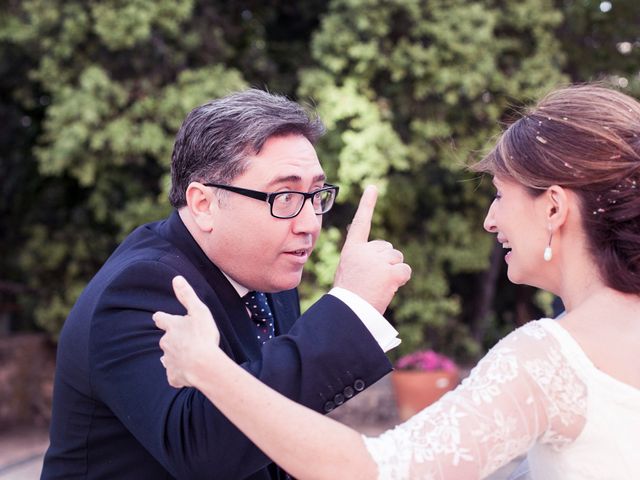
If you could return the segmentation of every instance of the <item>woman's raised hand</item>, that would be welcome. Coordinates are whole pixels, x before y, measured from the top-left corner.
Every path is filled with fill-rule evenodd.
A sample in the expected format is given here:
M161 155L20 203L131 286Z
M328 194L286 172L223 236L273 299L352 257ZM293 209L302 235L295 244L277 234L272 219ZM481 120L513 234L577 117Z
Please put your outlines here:
M194 290L182 276L175 276L172 283L175 294L177 298L187 311L187 315L174 315L163 312L157 312L152 315L157 327L165 331L160 341L160 346L164 353L160 360L166 370L169 384L175 387L194 386L199 371L209 360L211 354L217 350L220 338L219 331L209 309L198 297Z

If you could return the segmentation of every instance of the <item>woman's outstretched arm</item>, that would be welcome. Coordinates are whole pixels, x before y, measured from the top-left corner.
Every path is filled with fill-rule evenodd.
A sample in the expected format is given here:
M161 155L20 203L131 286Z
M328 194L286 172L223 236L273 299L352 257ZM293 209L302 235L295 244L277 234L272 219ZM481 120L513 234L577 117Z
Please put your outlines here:
M211 314L183 278L175 278L174 285L177 297L187 310L186 317L157 313L153 316L158 326L167 331L159 343L165 353L162 359L170 384L177 387L189 385L199 389L242 431L274 461L298 478L348 478L363 479L452 478L479 479L485 477L538 442L548 444L554 448L566 446L578 437L586 422L587 387L569 362L553 332L561 327L551 320L530 323L513 332L495 346L458 388L396 428L377 437L364 439L357 432L294 403L257 380L227 357L217 346L219 335Z
M377 467L367 450L360 434L344 425L293 402L265 385L236 364L218 347L219 333L209 310L200 300L185 279L177 276L172 283L177 297L187 310L187 316L171 315L159 312L153 315L157 326L166 331L159 344L165 353L161 360L166 369L169 382L174 387L192 386L202 391L223 414L279 465L296 478L305 479L332 479L336 478L373 479L377 477ZM174 328L178 322L180 328Z

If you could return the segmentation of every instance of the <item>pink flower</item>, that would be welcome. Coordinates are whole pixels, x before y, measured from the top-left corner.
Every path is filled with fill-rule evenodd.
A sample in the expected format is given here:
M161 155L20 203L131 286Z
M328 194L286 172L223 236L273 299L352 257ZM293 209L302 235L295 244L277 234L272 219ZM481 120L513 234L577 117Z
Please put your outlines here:
M395 364L396 369L431 371L440 371L453 372L457 370L457 365L451 359L444 355L435 352L431 350L425 350L411 353L399 358Z

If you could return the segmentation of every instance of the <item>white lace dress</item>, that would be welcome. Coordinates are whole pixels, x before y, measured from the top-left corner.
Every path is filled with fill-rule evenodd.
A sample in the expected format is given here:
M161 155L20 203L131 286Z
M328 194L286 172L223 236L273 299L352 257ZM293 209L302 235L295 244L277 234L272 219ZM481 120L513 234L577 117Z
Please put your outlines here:
M568 332L554 320L542 319L529 323L513 332L498 343L476 367L457 389L447 394L438 402L419 413L406 422L376 438L364 438L368 450L378 466L380 480L407 479L477 479L485 477L514 458L527 452L532 478L536 480L640 479L640 391L609 376L595 367Z

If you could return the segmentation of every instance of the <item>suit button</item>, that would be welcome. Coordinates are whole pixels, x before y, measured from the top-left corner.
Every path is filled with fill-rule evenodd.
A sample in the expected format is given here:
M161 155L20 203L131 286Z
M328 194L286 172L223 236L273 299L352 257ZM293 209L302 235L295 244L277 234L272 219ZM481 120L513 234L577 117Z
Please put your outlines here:
M328 400L324 405L324 411L327 413L331 412L335 407L336 406L333 401Z
M354 381L354 386L355 390L359 392L364 390L365 386L365 382L363 380L359 379L358 379Z
M353 387L349 386L348 386L344 388L343 393L345 398L348 399L354 396L355 393Z
M343 394L339 393L335 395L334 400L335 405L338 406L342 405L345 401L345 398Z

